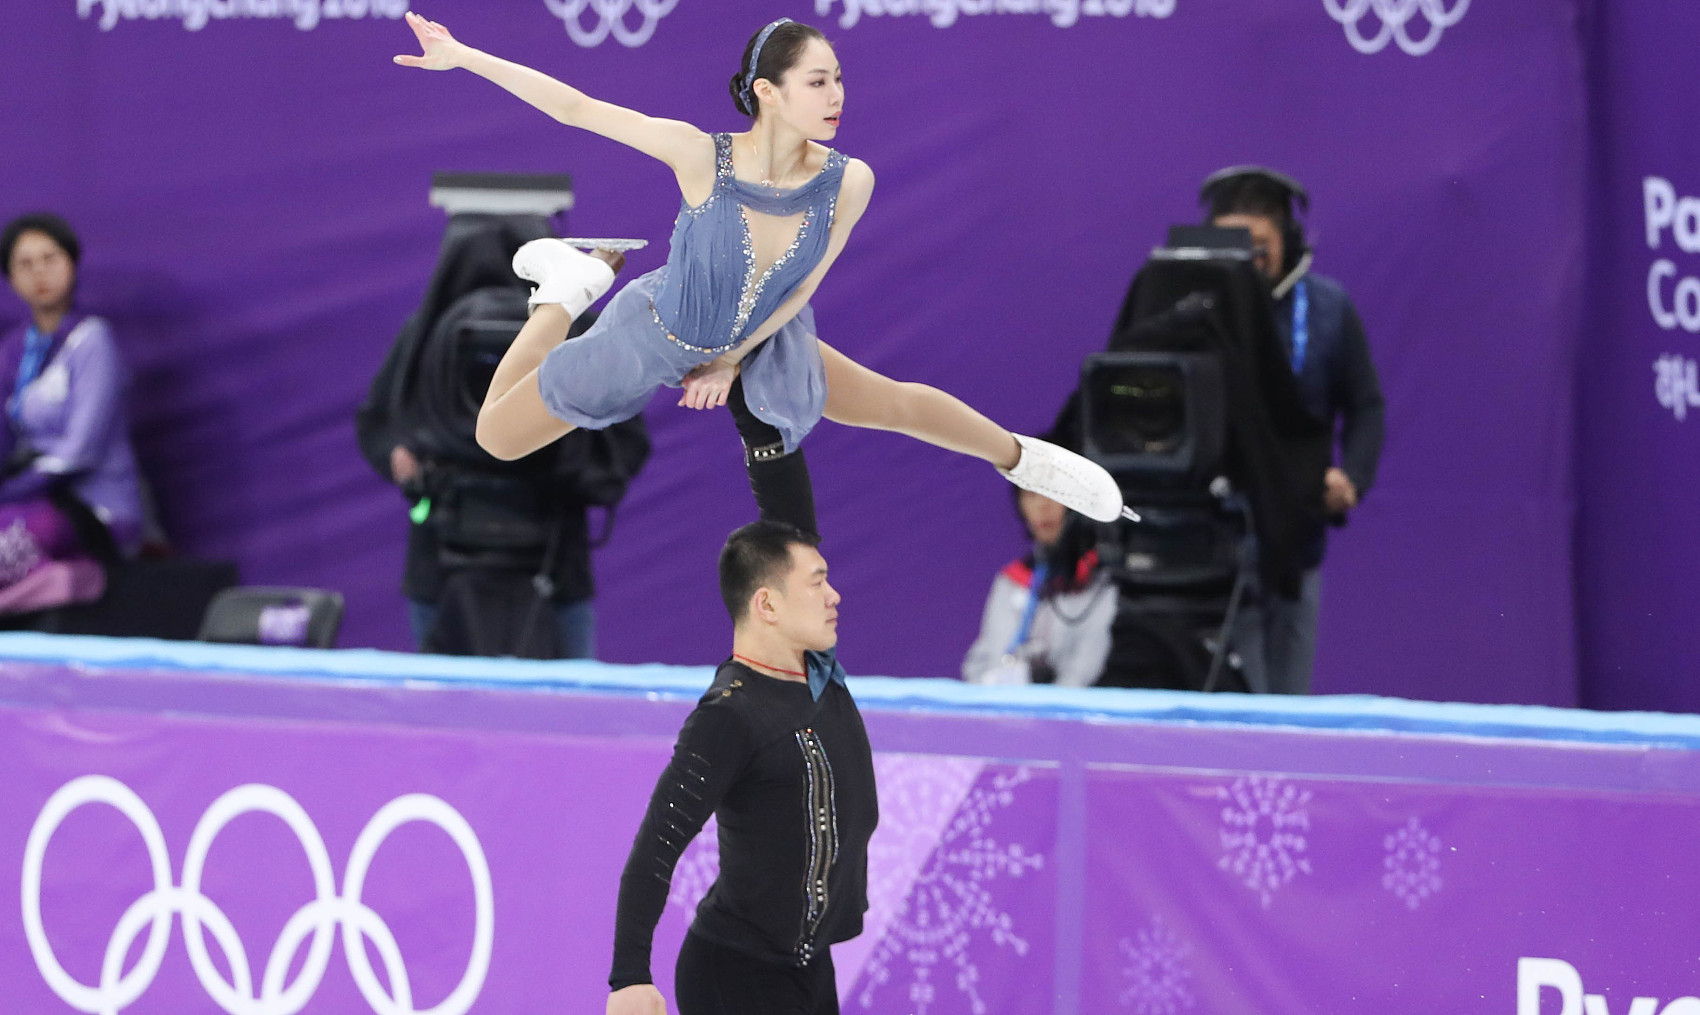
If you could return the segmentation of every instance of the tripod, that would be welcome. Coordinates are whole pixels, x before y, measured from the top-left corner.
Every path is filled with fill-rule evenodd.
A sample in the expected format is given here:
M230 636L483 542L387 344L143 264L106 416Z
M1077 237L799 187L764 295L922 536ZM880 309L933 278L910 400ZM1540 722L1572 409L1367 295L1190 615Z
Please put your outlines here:
M1233 652L1231 635L1255 573L1254 532L1249 504L1219 477L1207 492L1130 494L1140 520L1123 520L1101 529L1099 552L1117 585L1118 605L1111 631L1111 650L1099 685L1208 691L1248 689L1242 660Z

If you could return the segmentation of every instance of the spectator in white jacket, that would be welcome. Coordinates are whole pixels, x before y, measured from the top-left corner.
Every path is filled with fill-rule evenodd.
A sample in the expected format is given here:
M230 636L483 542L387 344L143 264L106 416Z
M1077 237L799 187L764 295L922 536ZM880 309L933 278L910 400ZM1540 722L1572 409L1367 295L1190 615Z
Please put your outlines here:
M1100 677L1110 646L1110 630L1118 602L1114 584L1098 562L1095 550L1079 556L1059 549L1068 511L1061 504L1035 493L1019 490L1016 504L1033 544L1030 551L1004 568L995 578L985 606L980 633L963 660L962 677L969 682L993 684L1053 683L1064 686L1090 686Z

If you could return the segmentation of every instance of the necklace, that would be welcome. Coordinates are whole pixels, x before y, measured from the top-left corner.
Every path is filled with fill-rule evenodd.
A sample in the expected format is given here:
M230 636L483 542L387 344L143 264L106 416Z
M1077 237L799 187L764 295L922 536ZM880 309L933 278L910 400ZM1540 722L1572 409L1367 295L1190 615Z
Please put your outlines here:
M750 140L752 151L758 170L758 175L760 175L759 170L761 163L760 150L752 133ZM778 189L779 183L771 177L763 177L758 181L761 185ZM768 168L771 174L773 170L771 163Z
M797 677L807 677L806 672L795 671L774 666L757 661L734 652L732 656L736 659L754 666L775 672Z
M759 148L753 136L750 138L753 156L758 170L758 176L761 175L759 171L761 163ZM764 186L771 187L777 187L776 183L770 178L764 178L759 179L759 183ZM768 169L771 171L771 164Z

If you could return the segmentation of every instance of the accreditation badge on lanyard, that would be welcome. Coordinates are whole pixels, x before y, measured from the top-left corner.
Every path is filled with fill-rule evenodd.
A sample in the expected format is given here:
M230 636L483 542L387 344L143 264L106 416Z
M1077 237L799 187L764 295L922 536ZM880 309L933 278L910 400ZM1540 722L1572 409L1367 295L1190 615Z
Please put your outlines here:
M1020 654L1030 635L1035 617L1049 574L1048 561L1040 560L1032 573L1030 585L1019 624L1008 644L999 662L992 667L983 679L986 684L1026 684L1032 682L1029 661Z
M19 422L23 409L23 391L40 375L52 336L31 325L26 330L25 346L15 381L14 390L7 404L7 414L14 423Z
M1292 368L1296 375L1302 371L1308 344L1308 280L1301 279L1293 289Z

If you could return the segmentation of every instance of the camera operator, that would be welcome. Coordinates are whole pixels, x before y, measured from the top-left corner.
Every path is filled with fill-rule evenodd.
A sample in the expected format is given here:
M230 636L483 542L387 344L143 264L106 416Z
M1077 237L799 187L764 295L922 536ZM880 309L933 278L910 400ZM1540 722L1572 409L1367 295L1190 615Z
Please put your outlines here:
M524 320L529 287L511 272L510 259L522 243L552 233L542 215L453 215L436 268L419 309L403 326L356 416L361 452L381 477L401 488L413 507L403 583L414 640L421 650L454 654L515 655L536 658L595 658L595 636L588 508L613 508L649 455L650 442L641 416L601 431L581 431L514 463L499 462L477 447L474 437L477 410L496 358ZM588 313L575 323L574 336L596 319Z
M1297 212L1308 209L1308 194L1295 179L1266 168L1239 166L1221 170L1204 180L1199 197L1211 225L1247 229L1252 235L1256 267L1271 282L1276 324L1302 397L1311 414L1339 433L1339 464L1327 469L1324 486L1325 517L1339 526L1373 486L1384 437L1384 401L1361 321L1340 283L1309 271L1312 257ZM1301 536L1299 551L1303 572L1298 599L1291 599L1266 588L1242 614L1233 638L1255 688L1257 660L1262 660L1268 690L1277 693L1309 693L1313 668L1320 597L1320 566L1325 552L1326 526L1320 524Z

